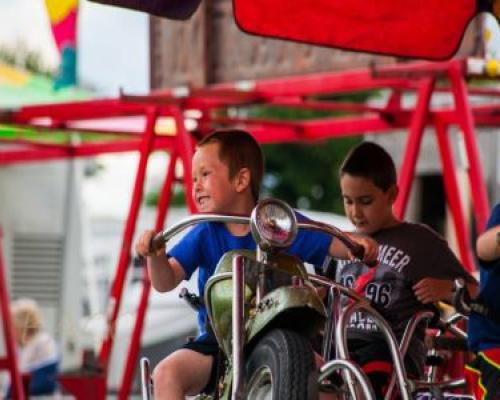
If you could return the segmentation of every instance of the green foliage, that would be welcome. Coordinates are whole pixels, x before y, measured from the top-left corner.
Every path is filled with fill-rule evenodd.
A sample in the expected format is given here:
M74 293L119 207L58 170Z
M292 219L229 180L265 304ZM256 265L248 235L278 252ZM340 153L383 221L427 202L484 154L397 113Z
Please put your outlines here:
M27 71L37 74L52 78L55 76L55 72L47 68L43 63L39 54L27 48L26 44L20 43L13 48L1 47L0 50L0 61L12 66L21 68Z
M266 173L263 184L263 191L265 195L279 198L286 201L294 207L330 212L343 213L343 207L339 185L338 172L340 165L350 149L362 141L362 136L353 136L345 138L334 139L308 144L276 144L263 146L264 153L266 160ZM249 115L253 117L281 120L303 120L345 115L346 113L274 107L255 106L247 110ZM353 94L346 95L324 96L322 100L331 100L364 103L371 96L379 94L372 92L358 92Z
M144 202L145 206L150 207L155 207L158 205L160 192L161 188L156 188L145 194L144 198ZM177 207L186 205L186 201L183 188L178 190L175 190L171 197L170 206L177 206Z
M263 147L266 160L266 173L263 184L263 192L267 195L283 199L295 207L306 208L322 211L344 213L338 180L338 172L340 165L348 151L355 145L361 141L362 137L349 137L309 145L299 144L287 144L267 145Z

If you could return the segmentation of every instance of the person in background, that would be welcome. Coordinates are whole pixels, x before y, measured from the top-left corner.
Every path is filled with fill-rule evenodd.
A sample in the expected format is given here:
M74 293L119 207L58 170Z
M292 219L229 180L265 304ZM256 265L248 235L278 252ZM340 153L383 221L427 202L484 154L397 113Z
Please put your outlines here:
M11 311L18 354L18 363L20 372L24 375L28 375L28 391L30 396L43 395L51 395L57 392L57 376L59 364L59 354L57 346L54 340L50 334L43 330L42 317L39 306L34 299L22 298L11 303Z
M493 209L486 227L486 231L479 236L476 243L476 247L480 270L480 289L478 297L472 301L481 307L473 309L469 318L468 332L469 346L476 355L475 361L466 366L466 377L469 386L478 400L500 400L500 296L498 292L500 288L500 204L497 204Z

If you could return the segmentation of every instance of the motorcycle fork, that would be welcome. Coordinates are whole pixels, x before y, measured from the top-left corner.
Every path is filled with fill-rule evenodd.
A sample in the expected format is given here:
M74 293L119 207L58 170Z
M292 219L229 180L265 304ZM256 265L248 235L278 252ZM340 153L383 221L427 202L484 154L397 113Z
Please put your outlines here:
M232 400L244 400L244 394L243 359L243 348L245 332L244 331L244 301L245 279L244 257L240 255L235 255L232 260L233 274L232 278L233 288L232 317L232 367L233 371L232 390Z

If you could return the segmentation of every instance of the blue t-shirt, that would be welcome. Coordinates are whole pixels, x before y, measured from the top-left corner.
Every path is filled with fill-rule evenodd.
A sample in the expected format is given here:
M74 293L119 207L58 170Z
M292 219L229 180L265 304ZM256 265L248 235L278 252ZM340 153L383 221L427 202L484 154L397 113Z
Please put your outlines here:
M475 352L500 347L500 324L497 323L476 313L472 313L469 320L468 337L470 349ZM479 259L480 271L480 292L478 301L487 306L493 311L494 315L500 315L500 297L498 293L500 286L500 258L491 262L485 262ZM500 225L500 204L497 204L494 208L487 224L487 229Z
M198 286L200 296L203 296L206 283L214 272L220 258L228 251L238 249L256 250L256 244L250 232L244 236L235 236L231 234L223 223L206 222L196 226L176 245L166 254L170 257L174 257L182 266L186 275L186 279L190 278L194 271L199 267ZM306 262L316 265L322 265L328 253L329 247L332 240L330 236L319 232L299 230L296 240L286 251L287 254L294 255ZM198 315L198 323L201 337L206 335L205 323L207 316L206 310L203 306ZM297 214L298 220L306 220L304 216Z

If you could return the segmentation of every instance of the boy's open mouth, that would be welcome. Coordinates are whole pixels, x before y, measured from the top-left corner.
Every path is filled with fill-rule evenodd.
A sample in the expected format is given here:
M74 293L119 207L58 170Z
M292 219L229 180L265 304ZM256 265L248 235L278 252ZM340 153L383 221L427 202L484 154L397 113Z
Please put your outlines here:
M209 196L201 196L197 198L197 203L201 205L203 205L209 198Z

